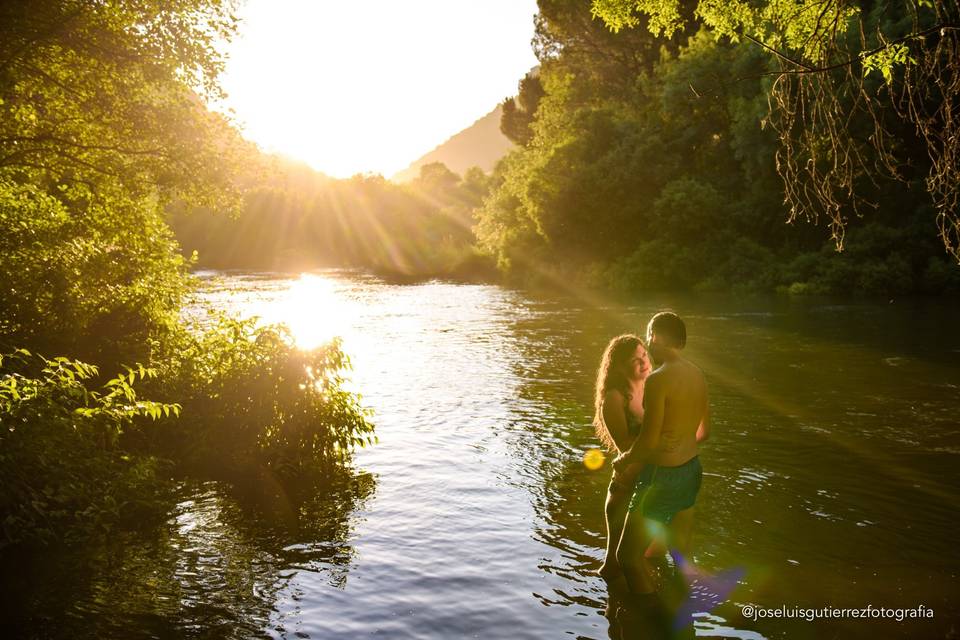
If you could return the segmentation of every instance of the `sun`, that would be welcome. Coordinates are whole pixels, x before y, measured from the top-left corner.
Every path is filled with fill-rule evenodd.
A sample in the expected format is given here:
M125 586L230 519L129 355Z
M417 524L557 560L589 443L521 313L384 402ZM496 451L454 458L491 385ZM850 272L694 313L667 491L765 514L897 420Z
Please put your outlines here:
M228 96L222 108L231 110L244 135L266 151L296 158L337 179L361 173L380 173L387 178L493 109L504 97L515 93L518 80L538 62L529 43L534 34L535 0L496 0L486 3L440 0L412 3L360 0L353 2L309 2L294 0L248 0L239 11L241 21L236 38L223 46L227 61L221 82Z
M273 301L263 308L261 316L268 322L282 322L289 328L297 347L303 349L312 349L327 343L336 337L343 337L348 326L347 321L350 315L350 310L343 298L337 294L334 282L317 274L302 273Z

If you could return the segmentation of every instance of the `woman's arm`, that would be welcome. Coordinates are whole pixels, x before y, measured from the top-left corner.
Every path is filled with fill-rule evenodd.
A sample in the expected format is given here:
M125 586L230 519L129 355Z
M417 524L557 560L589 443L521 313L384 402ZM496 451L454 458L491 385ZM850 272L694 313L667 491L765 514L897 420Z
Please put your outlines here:
M641 466L647 463L649 458L655 455L659 446L665 411L665 391L661 380L657 374L651 374L646 381L643 400L644 414L641 432L634 442L631 448L618 457L614 464L616 470L626 472L631 468L638 472Z
M620 453L628 450L632 443L626 419L626 404L624 396L617 390L606 391L602 407L602 415L605 426Z

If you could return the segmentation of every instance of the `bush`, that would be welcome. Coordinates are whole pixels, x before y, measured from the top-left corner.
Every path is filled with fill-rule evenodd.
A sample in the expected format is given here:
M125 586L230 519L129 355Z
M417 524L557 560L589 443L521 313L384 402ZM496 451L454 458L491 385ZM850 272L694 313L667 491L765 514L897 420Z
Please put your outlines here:
M39 187L0 180L0 280L10 295L0 296L0 338L5 349L26 345L43 352L63 353L112 368L123 360L149 360L149 339L163 335L174 327L183 295L187 290L186 261L178 255L171 233L164 223L157 204L146 199L117 201L111 211L101 210L88 211L68 206Z
M607 271L607 279L610 288L616 291L631 292L665 290L683 290L691 288L699 281L707 267L690 249L668 242L648 241L642 243L633 254L613 263Z
M97 389L91 383L99 374L96 366L62 357L47 359L22 349L0 357L0 546L29 540L44 543L56 540L73 541L104 533L125 522L152 522L169 508L171 482L160 472L165 468L203 477L236 481L265 477L288 479L328 478L344 467L352 449L376 442L368 410L361 408L359 395L343 389L343 374L350 366L337 341L310 351L296 350L283 326L258 327L255 319L237 320L221 316L211 328L194 331L183 328L161 347L167 355L149 368L137 365ZM167 403L142 400L133 387L134 383L154 397L168 398Z
M140 442L135 445L176 461L191 473L232 479L253 469L266 469L284 478L331 473L347 462L351 449L374 443L373 426L368 420L369 412L361 407L359 395L343 389L343 374L350 366L338 340L308 352L295 348L286 329L281 326L257 326L257 319L237 320L221 314L209 328L184 329L167 347L168 353L159 365L160 375L151 382L157 395L183 404L182 419L133 435Z
M960 266L947 257L934 256L929 258L923 276L924 292L933 293L956 294L960 293Z
M743 294L767 291L773 288L779 277L778 265L773 252L748 238L721 238L719 243L708 253L716 257L707 261L712 267L708 272L708 276L697 285L697 289L703 291L728 291L738 294Z
M153 456L130 457L117 445L122 432L137 418L177 414L179 406L139 400L132 386L135 380L155 375L155 371L140 366L107 382L100 390L92 390L89 383L98 374L95 366L61 357L49 359L21 350L0 356L0 523L2 527L0 546L27 540L44 543L58 538L69 541L108 531L116 521L141 522L163 514L164 496L168 486L158 473L160 462Z

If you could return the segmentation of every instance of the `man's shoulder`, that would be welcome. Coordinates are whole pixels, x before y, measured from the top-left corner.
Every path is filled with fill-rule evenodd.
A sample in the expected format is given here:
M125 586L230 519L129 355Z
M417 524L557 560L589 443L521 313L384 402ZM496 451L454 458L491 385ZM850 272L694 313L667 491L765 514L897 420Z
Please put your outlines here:
M687 359L684 359L683 362L687 365L689 373L693 374L705 379L705 374L701 367L695 363Z
M663 365L651 373L646 380L646 389L656 388L664 391L678 387L685 387L693 378L706 384L706 378L702 370L695 364L685 359Z
M667 365L662 365L649 374L644 382L645 389L649 389L665 383L670 378L672 374Z
M697 363L688 361L686 362L690 362L690 365L703 382L705 385L707 382L707 374L704 373L702 368Z

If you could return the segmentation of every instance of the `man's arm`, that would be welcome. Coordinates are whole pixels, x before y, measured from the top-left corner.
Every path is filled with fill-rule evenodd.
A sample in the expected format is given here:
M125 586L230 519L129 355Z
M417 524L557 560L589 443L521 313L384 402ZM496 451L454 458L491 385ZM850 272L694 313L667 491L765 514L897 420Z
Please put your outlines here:
M698 444L703 442L709 438L710 434L710 420L709 401L706 387L705 385L704 394L704 398L703 417L696 433L696 441Z

